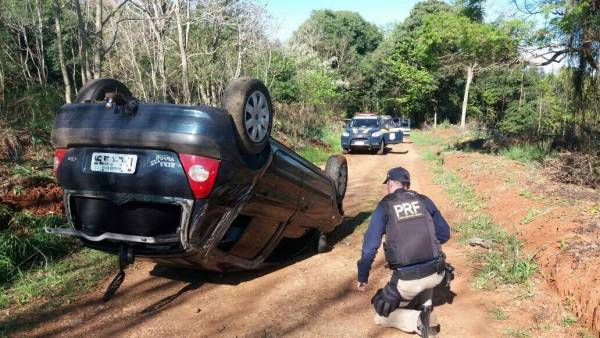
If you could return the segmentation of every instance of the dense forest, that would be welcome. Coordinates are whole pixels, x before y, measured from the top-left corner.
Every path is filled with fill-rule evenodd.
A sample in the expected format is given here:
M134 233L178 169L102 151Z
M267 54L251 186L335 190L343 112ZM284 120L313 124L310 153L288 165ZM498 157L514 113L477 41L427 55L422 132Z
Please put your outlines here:
M124 81L140 100L218 105L221 93L230 79L241 76L261 78L270 90L276 103L276 132L288 136L291 143L318 137L328 122L349 116L358 111L375 111L396 116L410 116L419 124L431 125L445 120L463 125L469 122L499 139L538 144L549 147L597 151L600 125L600 2L596 0L563 0L513 1L514 18L500 18L490 21L484 12L485 0L427 1L418 3L405 20L385 29L368 22L358 13L347 11L316 10L297 30L288 42L273 40L274 21L260 2L228 0L25 0L0 2L0 121L4 154L17 158L19 136L47 142L52 119L60 105L73 99L78 90L87 80L111 76ZM555 72L545 72L542 66L556 64Z

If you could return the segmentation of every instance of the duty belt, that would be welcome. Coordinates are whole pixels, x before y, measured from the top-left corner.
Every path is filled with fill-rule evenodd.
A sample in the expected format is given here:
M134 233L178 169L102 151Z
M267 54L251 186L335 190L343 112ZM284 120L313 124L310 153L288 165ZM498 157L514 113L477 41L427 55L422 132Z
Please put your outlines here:
M426 264L422 264L413 266L403 267L390 267L393 271L392 277L390 283L397 286L397 280L414 280L426 277L431 275L435 273L442 273L445 269L445 261L443 257L439 257Z

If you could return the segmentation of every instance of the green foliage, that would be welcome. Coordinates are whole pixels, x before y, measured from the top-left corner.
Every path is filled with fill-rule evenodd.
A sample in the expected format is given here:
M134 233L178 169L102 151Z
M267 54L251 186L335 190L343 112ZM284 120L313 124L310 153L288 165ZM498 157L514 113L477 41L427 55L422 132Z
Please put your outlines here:
M420 146L441 145L444 143L444 142L442 138L438 136L434 135L430 134L432 133L423 132L419 130L413 130L411 131L410 140L413 141L416 145Z
M333 105L336 100L340 97L333 79L327 71L323 69L312 69L301 74L298 79L298 87L299 89L301 102L307 103L315 106L322 107L328 105Z
M299 154L309 161L317 165L323 164L332 155L341 153L341 141L340 137L341 129L328 127L329 128L320 129L320 140L326 144L326 147L315 145L309 145L299 149Z
M80 295L90 290L109 273L114 270L116 263L116 257L102 252L88 249L83 249L64 259L52 262L45 266L22 274L10 287L0 287L0 309L13 305L22 307L36 299L45 298L47 302L27 308L29 313L35 316L50 312L60 305L67 304ZM23 329L29 326L28 322L24 322L19 312L12 312L12 316L7 316L0 320L0 336L8 335L16 329Z
M333 67L344 67L347 61L352 62L356 62L355 58L359 55L364 55L374 50L378 45L382 39L382 34L376 26L364 20L358 13L347 11L317 10L312 12L311 17L302 24L294 35L293 40L297 43L307 43L312 49L316 51L321 58L327 60L333 57L336 59Z
M71 252L76 246L74 241L65 239L55 235L48 234L44 231L44 227L49 226L59 226L65 223L64 218L52 215L44 216L35 216L27 212L20 212L13 215L8 228L4 230L0 231L0 278L4 283L8 283L21 273L33 267L44 265L56 259L63 257Z
M533 163L538 163L548 156L548 152L544 149L537 145L522 144L524 145L515 145L500 151L500 155L516 161L528 164Z

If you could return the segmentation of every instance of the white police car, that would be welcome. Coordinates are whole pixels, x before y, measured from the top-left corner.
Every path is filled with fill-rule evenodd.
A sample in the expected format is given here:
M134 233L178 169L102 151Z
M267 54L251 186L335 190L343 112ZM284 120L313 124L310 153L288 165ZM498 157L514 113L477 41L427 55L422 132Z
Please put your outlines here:
M393 119L389 116L385 115L378 115L374 113L359 113L354 116L348 125L346 129L342 132L341 139L342 148L344 153L356 150L376 151L379 154L384 154L386 144L395 144L402 143L403 139L403 134L401 130L395 126Z

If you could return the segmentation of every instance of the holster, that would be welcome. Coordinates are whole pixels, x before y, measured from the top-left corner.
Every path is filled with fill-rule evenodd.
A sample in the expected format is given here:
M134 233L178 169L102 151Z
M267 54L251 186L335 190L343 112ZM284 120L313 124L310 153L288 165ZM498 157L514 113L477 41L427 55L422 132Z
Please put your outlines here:
M385 287L378 290L371 300L371 304L373 304L376 313L381 316L385 317L389 316L391 312L398 308L402 300L402 298L396 287L389 282Z

